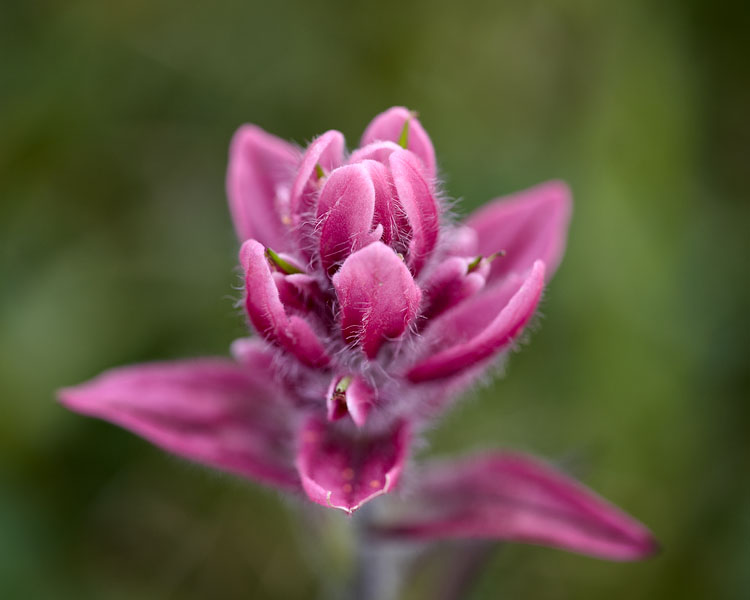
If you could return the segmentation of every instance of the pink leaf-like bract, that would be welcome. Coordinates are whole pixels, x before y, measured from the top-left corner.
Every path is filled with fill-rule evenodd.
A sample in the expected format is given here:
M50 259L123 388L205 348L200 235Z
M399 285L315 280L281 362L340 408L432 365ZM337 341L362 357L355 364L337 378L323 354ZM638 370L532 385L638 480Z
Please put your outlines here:
M309 146L302 158L299 168L291 186L290 201L291 225L299 226L306 214L313 210L316 187L315 182L321 181L317 170L321 168L324 172L332 170L339 166L343 160L344 138L340 132L332 130L320 136Z
M320 340L309 324L302 318L296 315L288 316L270 270L263 246L255 240L248 240L243 244L240 254L240 261L245 271L246 288L247 292L245 303L249 317L254 327L260 334L284 348L302 362L310 366L325 366L330 361Z
M522 455L507 453L492 454L436 464L425 468L408 504L399 516L378 526L380 533L393 537L419 539L454 538L488 538L547 545L610 560L624 561L641 559L654 553L658 548L650 532L642 525L577 482L534 459Z
M403 107L393 107L375 117L365 130L361 140L362 147L377 141L386 141L397 142L401 139L405 124L408 122L407 149L419 157L424 167L426 176L430 179L436 178L436 165L435 152L431 140L414 113Z
M238 130L231 143L226 183L230 209L238 238L242 241L253 238L278 250L284 250L288 245L283 219L289 216L289 178L299 160L299 152L290 144L253 125L245 125Z
M451 376L490 358L510 344L520 333L535 311L544 286L544 264L538 260L524 281L519 278L508 278L503 284L476 296L445 313L433 322L425 334L427 347L437 349L442 346L448 347L433 354L410 369L406 376L413 382L441 379Z
M543 260L547 267L547 279L551 278L558 266L563 255L572 206L570 191L564 182L552 181L506 197L495 200L469 216L465 224L476 231L478 242L477 253L486 256L503 250L506 255L493 262L490 279L497 280L511 273L524 274L536 260Z
M299 488L299 480L291 467L292 433L289 428L289 407L282 390L273 384L268 373L255 368L252 372L226 359L197 359L118 368L107 372L82 385L61 390L59 396L62 403L75 411L109 421L132 431L164 449L188 459L219 469L230 471L265 484L291 489Z

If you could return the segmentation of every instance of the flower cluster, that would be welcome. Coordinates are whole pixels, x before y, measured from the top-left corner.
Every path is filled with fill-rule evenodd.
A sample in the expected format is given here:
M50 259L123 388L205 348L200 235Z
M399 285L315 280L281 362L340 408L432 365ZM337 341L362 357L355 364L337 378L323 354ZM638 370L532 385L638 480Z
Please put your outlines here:
M398 486L412 443L425 427L511 347L535 312L545 284L561 260L571 208L570 194L564 183L550 182L487 205L459 225L452 221L438 190L434 146L414 114L398 106L378 115L365 130L359 148L347 156L341 132L325 132L302 151L252 125L243 126L231 144L227 184L231 212L241 245L240 262L244 277L244 308L257 337L238 339L232 346L233 360L206 359L128 367L109 371L88 383L61 391L60 397L69 408L122 425L173 453L286 490L304 492L313 502L350 512ZM490 453L458 462L422 466L411 482L409 504L377 527L388 535L422 538L454 536L489 537L550 544L611 559L634 559L651 552L654 541L645 528L579 485L533 459L510 453Z

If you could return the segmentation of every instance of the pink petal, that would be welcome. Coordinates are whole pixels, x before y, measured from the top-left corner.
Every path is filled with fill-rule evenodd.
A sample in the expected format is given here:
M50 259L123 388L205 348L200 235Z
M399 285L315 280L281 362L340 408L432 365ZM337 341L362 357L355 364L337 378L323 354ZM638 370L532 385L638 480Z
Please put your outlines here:
M287 320L285 309L279 298L279 294L266 258L264 246L253 239L245 241L240 252L240 262L245 272L246 288L246 308L251 321L257 332L269 339L275 339L286 326Z
M376 393L374 389L359 376L337 376L332 379L327 392L327 415L329 421L335 421L349 415L358 427L364 427L367 417L374 404Z
M392 153L389 158L392 175L399 200L411 229L411 239L409 243L408 262L413 272L417 275L433 250L437 242L440 223L440 209L428 183L422 174L418 162L413 154L403 149Z
M397 519L380 527L381 533L392 536L421 539L448 538L483 538L508 540L556 547L605 559L622 561L642 559L654 553L658 548L651 534L645 527L574 480L529 457L506 453L493 454L434 465L427 469L404 513Z
M329 360L321 341L307 322L299 316L288 316L266 258L264 246L254 240L248 240L243 245L240 252L240 261L245 271L246 289L246 298L245 303L248 315L256 331L267 339L278 344L309 366L318 367L328 364Z
M416 365L407 374L408 379L413 382L440 379L454 375L491 357L509 345L520 333L535 311L544 285L544 264L538 260L524 281L517 277L508 278L502 284L469 299L434 320L426 331L423 342L430 352L443 348Z
M400 237L400 231L408 231L408 224L398 201L394 194L394 188L392 178L385 164L370 159L362 161L362 165L366 168L374 186L375 192L374 222L383 228L382 239L383 243L389 245Z
M392 107L374 118L363 134L360 146L362 147L376 141L387 141L398 142L401 137L405 122L409 120L408 140L407 149L412 152L420 158L428 178L432 180L436 177L436 167L435 152L431 140L414 113L403 107Z
M280 250L288 247L288 238L283 220L288 220L288 198L295 167L299 160L299 153L293 146L253 125L245 125L236 132L231 143L226 185L230 209L237 234L241 242L253 237L265 244Z
M297 226L309 217L315 215L315 199L321 183L319 177L317 167L321 167L326 174L342 164L344 147L344 135L337 131L332 130L323 134L313 141L304 153L295 179L292 186L290 197L290 211L293 224Z
M333 171L327 179L320 194L318 208L318 220L320 224L320 255L323 268L330 273L335 265L341 262L353 252L374 241L372 229L375 206L375 188L367 170L363 165L356 164L341 167Z
M403 467L410 437L408 428L404 423L397 424L393 430L378 434L366 436L344 430L313 418L308 421L301 431L297 462L297 467L304 489L312 501L322 505L343 510L351 513L373 498L391 491L396 485Z
M466 224L478 232L478 253L486 256L504 249L507 255L493 262L490 280L496 280L511 272L522 274L537 260L543 260L547 266L547 278L551 278L560 263L565 248L568 226L572 209L571 193L567 185L559 181L552 181L495 201L478 210L467 219Z
M188 459L245 476L265 484L288 488L298 488L299 481L292 467L292 439L283 391L273 384L272 374L257 368L251 372L227 360L213 359L197 359L184 361L132 366L111 370L88 382L59 392L60 401L72 410L112 422L138 434L159 447Z
M388 339L399 338L417 315L421 294L404 262L389 248L381 242L376 242L350 255L332 279L341 309L341 326L344 337L348 342L358 341L369 358L374 358L382 344Z

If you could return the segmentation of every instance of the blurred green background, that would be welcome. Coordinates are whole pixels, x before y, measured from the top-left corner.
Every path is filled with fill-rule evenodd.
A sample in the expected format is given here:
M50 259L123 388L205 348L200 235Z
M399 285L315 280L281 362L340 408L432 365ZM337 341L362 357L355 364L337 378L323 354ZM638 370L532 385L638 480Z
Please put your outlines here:
M544 318L531 343L511 359L506 378L466 400L432 432L422 456L508 445L564 462L583 480L648 524L664 544L663 554L643 564L612 564L542 548L509 545L494 552L470 599L750 598L750 478L748 272L750 209L747 200L750 87L745 71L748 5L711 2L433 2L180 2L4 1L0 10L0 598L46 599L311 598L319 594L316 571L328 567L311 559L309 536L276 493L180 462L115 427L66 412L54 402L54 390L123 363L224 352L245 329L233 305L237 246L225 205L223 182L228 142L236 126L249 121L302 144L327 128L339 128L354 146L370 117L396 103L417 109L435 144L447 191L465 213L494 197L556 176L570 181L576 198L568 255L542 303Z

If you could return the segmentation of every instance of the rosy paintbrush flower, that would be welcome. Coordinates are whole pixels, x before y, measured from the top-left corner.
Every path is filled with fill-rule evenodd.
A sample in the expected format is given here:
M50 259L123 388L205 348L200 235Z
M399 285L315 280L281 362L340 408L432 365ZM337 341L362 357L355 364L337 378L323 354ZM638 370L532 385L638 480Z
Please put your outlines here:
M227 181L230 209L241 245L240 260L245 282L244 308L257 337L238 340L232 346L233 359L206 359L127 367L110 371L87 383L61 391L60 398L71 409L120 424L175 454L285 490L304 492L312 501L351 513L374 497L392 491L399 483L412 443L430 422L509 349L535 313L544 287L562 257L572 205L566 184L553 181L490 203L458 226L452 222L440 197L433 144L414 114L397 106L376 117L365 131L359 148L347 156L342 133L332 130L315 139L304 152L252 125L241 127L232 141ZM645 528L573 481L527 457L499 453L418 468L411 484L409 504L376 526L385 535L418 538L469 536L537 542L613 559L637 559L653 551L653 540Z

